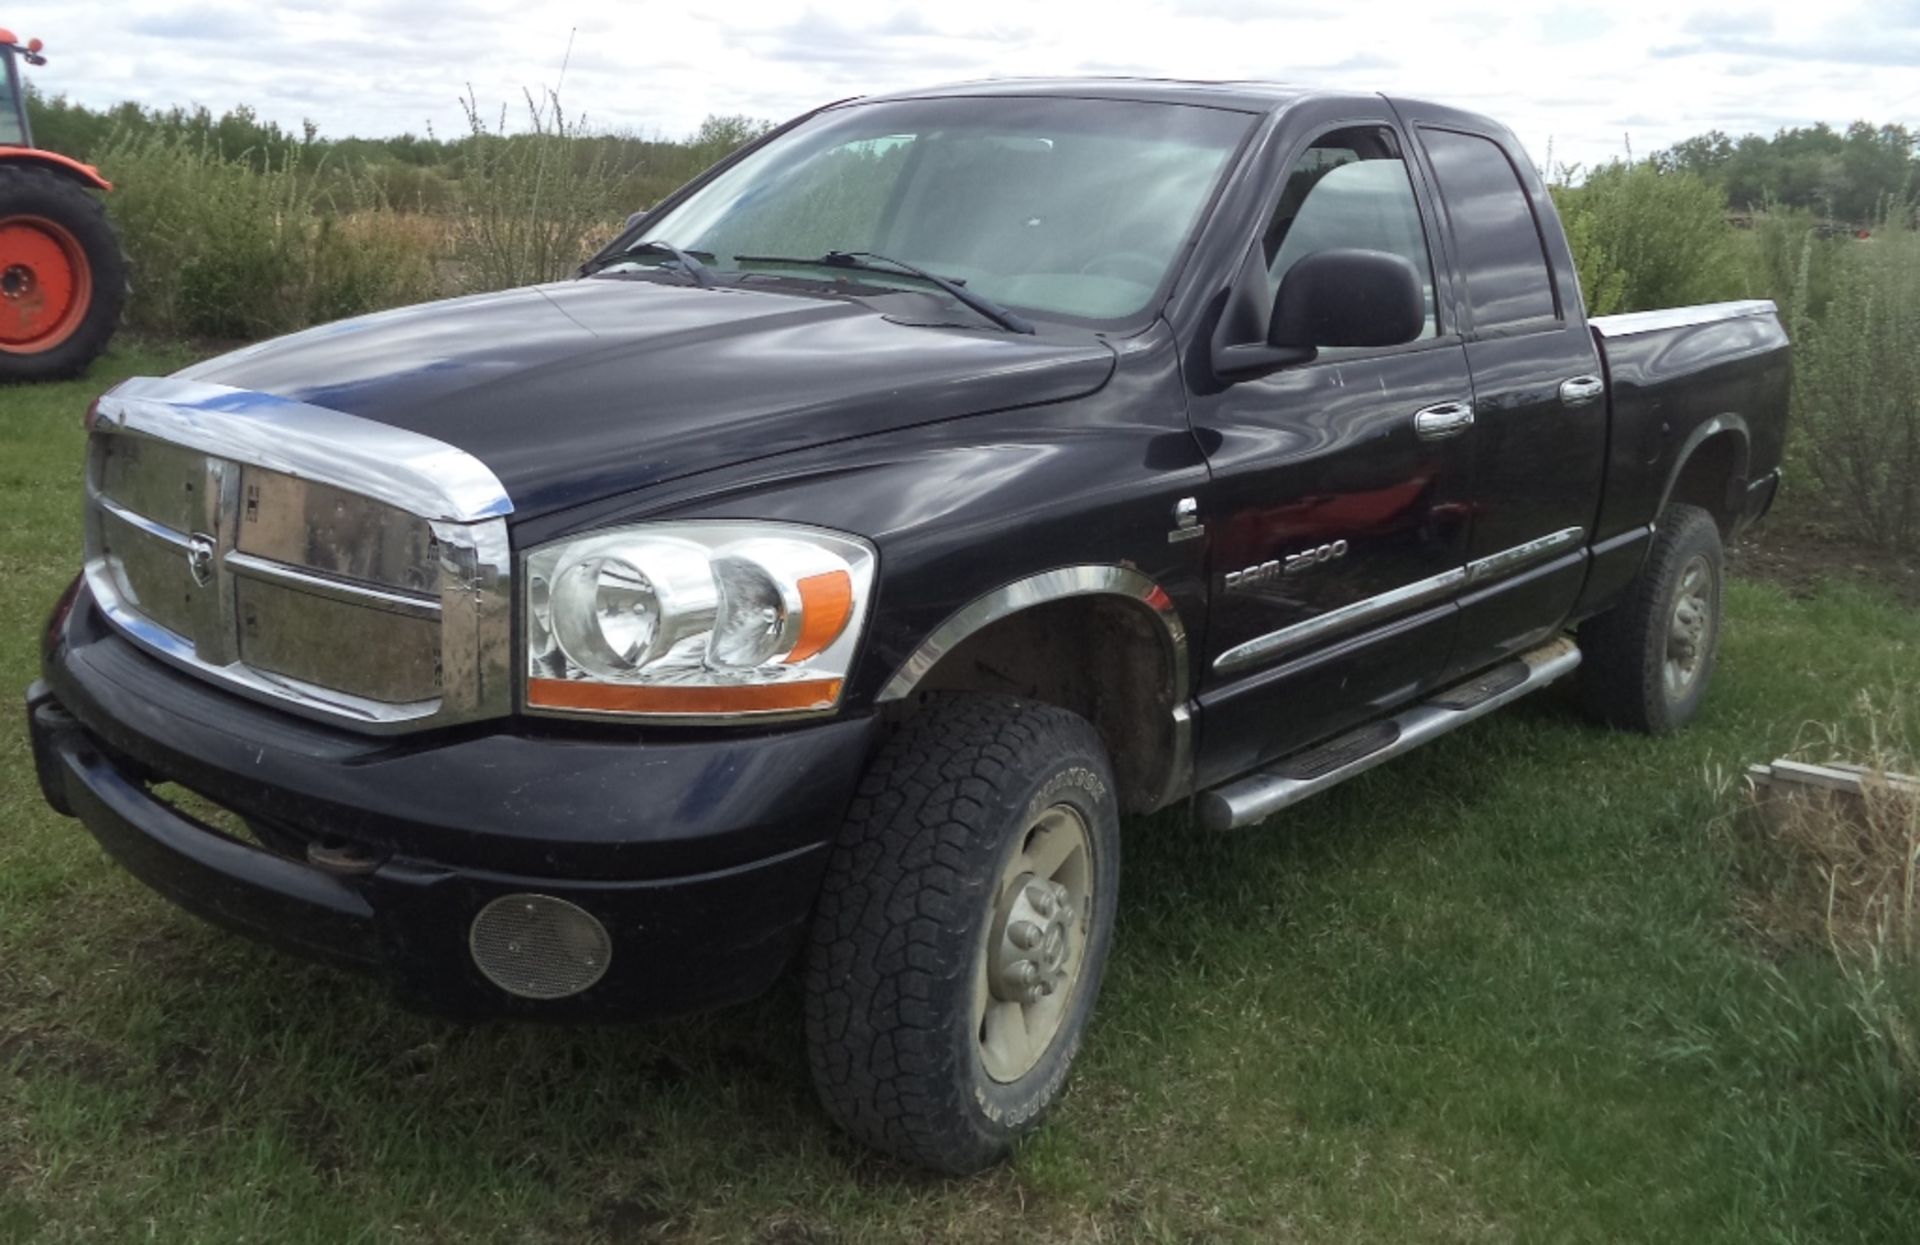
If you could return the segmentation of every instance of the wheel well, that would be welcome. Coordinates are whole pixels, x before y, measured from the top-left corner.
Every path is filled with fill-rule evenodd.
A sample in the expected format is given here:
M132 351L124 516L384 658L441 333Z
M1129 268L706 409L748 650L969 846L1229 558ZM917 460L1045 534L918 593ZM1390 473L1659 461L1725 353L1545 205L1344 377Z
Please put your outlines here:
M1738 432L1728 429L1709 436L1693 449L1675 477L1667 493L1664 505L1687 504L1706 510L1714 519L1724 539L1730 538L1743 509L1747 459L1747 443Z
M1124 813L1143 812L1163 804L1183 752L1176 734L1174 693L1179 655L1153 610L1131 598L1114 595L1088 595L1049 601L999 620L963 640L940 659L901 704L910 712L920 693L935 691L989 692L1017 696L1066 708L1091 722L1109 751Z

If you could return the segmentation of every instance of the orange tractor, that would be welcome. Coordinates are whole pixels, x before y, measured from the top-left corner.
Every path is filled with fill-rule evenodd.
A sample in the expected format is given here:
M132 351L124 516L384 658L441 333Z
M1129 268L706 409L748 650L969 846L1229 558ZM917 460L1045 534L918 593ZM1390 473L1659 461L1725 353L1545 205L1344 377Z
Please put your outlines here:
M33 147L19 66L45 64L40 39L20 43L12 32L0 27L0 383L77 376L104 349L118 323L127 290L127 263L98 194L112 188L92 166Z

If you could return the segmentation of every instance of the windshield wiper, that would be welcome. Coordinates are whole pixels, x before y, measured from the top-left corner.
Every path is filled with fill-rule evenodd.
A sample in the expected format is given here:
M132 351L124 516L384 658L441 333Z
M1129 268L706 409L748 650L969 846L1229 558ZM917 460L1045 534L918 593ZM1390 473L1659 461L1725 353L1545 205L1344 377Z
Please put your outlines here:
M931 273L908 263L869 251L835 251L816 258L740 255L734 257L735 263L773 265L816 266L898 274L925 281L939 288L967 307L1006 330L1023 334L1035 334L1034 325L1016 313L979 294L964 288L963 283Z
M692 254L668 242L648 239L613 255L590 261L583 267L583 274L590 274L637 255L651 252L665 255L673 260L701 288L713 288L714 281L710 270Z

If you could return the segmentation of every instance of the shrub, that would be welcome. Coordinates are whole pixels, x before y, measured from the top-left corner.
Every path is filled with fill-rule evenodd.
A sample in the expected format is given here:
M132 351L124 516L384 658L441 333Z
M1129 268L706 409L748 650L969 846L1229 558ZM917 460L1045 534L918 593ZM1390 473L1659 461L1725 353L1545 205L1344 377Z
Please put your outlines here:
M1650 163L1615 162L1593 171L1578 187L1555 186L1552 191L1575 257L1589 314L1599 315L1718 300L1739 295L1746 284L1727 221L1723 191L1694 173L1661 170Z
M391 216L371 206L349 216L332 196L316 193L317 175L303 172L296 152L289 148L255 161L253 153L226 154L205 138L156 133L141 136L122 135L100 153L100 166L117 185L107 201L135 269L127 320L135 329L162 334L247 340L423 298L431 291L431 257L412 236L390 226Z
M1818 485L1817 510L1855 538L1900 551L1920 551L1920 347L1920 234L1892 222L1867 241L1843 243L1817 267L1824 289L1814 289L1815 248L1805 248L1791 308L1796 343L1794 459Z

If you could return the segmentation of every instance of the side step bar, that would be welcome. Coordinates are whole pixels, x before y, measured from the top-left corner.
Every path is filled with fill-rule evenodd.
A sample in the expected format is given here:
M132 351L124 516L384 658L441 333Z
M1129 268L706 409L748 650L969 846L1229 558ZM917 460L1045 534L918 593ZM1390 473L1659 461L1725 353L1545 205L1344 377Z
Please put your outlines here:
M1563 636L1441 692L1419 704L1303 753L1277 761L1267 768L1200 794L1200 823L1209 830L1227 830L1255 824L1278 811L1502 707L1563 677L1578 666L1582 657L1573 637Z

